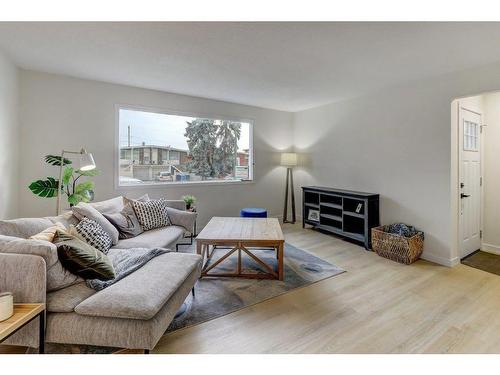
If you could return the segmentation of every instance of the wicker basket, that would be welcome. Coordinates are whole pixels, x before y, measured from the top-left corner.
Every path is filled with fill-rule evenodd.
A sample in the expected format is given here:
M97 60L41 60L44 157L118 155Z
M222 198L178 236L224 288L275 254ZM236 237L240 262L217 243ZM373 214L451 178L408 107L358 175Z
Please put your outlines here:
M385 230L387 226L379 226L381 227L372 228L372 248L378 255L405 264L410 264L416 261L421 255L423 251L423 235L420 233L408 238L397 234L388 233Z

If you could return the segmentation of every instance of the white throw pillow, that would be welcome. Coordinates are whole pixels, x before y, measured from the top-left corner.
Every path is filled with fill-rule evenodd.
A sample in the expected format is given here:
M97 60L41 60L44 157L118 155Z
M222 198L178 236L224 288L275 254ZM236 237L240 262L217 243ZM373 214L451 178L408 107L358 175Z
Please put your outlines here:
M171 225L168 215L167 208L167 203L165 199L161 199L157 200L151 200L146 202L132 201L132 206L135 212L139 222L144 230L147 231L152 229L159 228Z
M108 233L95 221L85 217L74 227L77 233L90 245L97 249L106 254L112 246L112 240Z

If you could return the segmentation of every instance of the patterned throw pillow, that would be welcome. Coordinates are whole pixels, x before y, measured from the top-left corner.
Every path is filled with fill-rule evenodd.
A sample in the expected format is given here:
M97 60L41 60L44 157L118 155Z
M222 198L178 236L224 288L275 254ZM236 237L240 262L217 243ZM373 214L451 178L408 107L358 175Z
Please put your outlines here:
M85 217L75 226L75 229L80 236L90 245L94 247L102 252L106 254L112 245L112 240L109 234L95 221Z
M167 226L171 224L168 216L167 209L167 202L163 198L158 200L151 200L146 202L132 201L132 205L139 222L144 230L147 231L153 229Z

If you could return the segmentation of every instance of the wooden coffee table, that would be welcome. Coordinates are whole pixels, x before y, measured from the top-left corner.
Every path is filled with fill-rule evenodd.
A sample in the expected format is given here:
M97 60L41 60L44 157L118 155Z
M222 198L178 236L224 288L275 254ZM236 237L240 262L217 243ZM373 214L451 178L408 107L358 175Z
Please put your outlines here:
M283 280L284 237L278 219L274 218L252 218L230 217L213 217L196 238L197 252L203 259L203 265L201 277L232 277ZM233 273L209 272L231 256L234 252L238 253L237 269ZM272 267L257 256L259 249L254 248L270 248L275 249L278 262L278 268L277 273ZM265 269L267 273L249 273L242 269L242 253L246 254ZM221 251L228 250L221 258L211 264L209 262L216 250Z

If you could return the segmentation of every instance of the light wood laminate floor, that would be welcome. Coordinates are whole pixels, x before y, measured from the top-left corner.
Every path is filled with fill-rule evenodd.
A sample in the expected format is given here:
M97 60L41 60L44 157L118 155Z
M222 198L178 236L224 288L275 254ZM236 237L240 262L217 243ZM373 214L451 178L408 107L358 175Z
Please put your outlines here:
M174 332L163 337L153 352L158 353L500 353L500 277L464 265L448 268L421 260L408 267L385 259L354 244L309 229L303 230L300 225L287 224L283 227L286 241L297 247L304 249L345 269L345 273L202 324Z
M283 227L286 241L325 259L345 269L345 273L199 325L180 330L164 336L151 353L500 353L500 277L463 265L447 268L422 260L408 267L379 257L375 254L349 242L296 225L287 224Z

